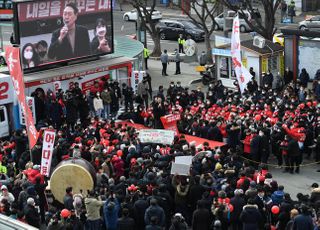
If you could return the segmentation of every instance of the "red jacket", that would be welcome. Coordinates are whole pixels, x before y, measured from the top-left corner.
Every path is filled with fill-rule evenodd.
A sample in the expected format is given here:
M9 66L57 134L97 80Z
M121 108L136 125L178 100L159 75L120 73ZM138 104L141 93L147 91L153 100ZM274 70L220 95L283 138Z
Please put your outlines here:
M285 124L282 126L284 130L285 130L287 134L295 140L299 142L304 142L306 137L305 130L303 127L299 127L290 129Z
M247 135L243 141L244 147L244 153L250 154L250 148L251 140L253 139L254 135L252 134L248 135Z

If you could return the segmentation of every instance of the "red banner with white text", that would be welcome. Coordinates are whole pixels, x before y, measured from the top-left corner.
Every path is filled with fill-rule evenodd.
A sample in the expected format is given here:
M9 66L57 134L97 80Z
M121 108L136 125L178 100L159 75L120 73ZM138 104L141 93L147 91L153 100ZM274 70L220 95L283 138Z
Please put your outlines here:
M163 125L164 129L169 130L171 130L175 132L175 135L178 135L179 133L176 122L181 119L181 118L180 114L171 114L169 115L163 116L160 118Z
M31 110L30 109L27 105L26 103L25 88L23 80L23 75L20 62L20 48L16 47L9 46L5 48L6 61L10 74L13 85L14 90L16 94L22 111L26 120L26 128L28 135L30 149L32 149L36 143L38 137L38 133L35 127L34 121Z

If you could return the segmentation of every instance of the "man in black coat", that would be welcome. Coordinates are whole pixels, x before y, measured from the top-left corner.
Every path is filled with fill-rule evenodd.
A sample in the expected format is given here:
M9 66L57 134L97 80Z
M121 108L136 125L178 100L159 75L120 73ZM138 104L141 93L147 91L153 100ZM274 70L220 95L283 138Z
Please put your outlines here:
M300 151L299 147L298 142L289 136L288 146L288 150L289 166L289 171L292 175L294 171L294 165L296 165L296 169L295 172L298 173L299 173L300 157L301 152Z
M27 204L24 210L25 216L25 218L28 224L37 228L40 228L40 217L38 212L36 208L35 207L35 202L33 198L28 198L27 200Z
M202 201L198 201L197 204L198 208L193 212L192 225L192 230L209 230L210 228L211 222L212 222L210 213L208 209L206 209L204 204Z
M201 200L202 196L205 191L205 189L200 183L200 177L201 176L197 175L194 178L194 182L190 187L189 194L189 201L191 205L191 209L194 210L196 209L196 207L198 200Z
M129 217L129 210L126 208L125 207L122 211L122 217L120 218L118 218L118 228L116 229L121 230L134 230L135 228L135 222L133 218Z
M87 56L91 54L90 47L90 43L88 29L80 25L76 25L76 21L78 16L79 11L75 3L68 3L65 8L63 12L63 18L64 26L61 28L53 32L49 49L48 56L50 59L59 60L64 60L79 57Z
M240 220L240 215L246 203L245 202L244 198L242 197L243 193L243 190L241 189L236 189L234 192L235 196L230 200L230 202L233 206L234 207L233 212L231 212L230 220L232 228L232 230L241 230L242 228L242 224Z
M136 225L136 229L139 230L143 230L145 229L145 225L144 218L145 212L149 205L144 196L141 192L137 201L135 201L133 208L134 218Z

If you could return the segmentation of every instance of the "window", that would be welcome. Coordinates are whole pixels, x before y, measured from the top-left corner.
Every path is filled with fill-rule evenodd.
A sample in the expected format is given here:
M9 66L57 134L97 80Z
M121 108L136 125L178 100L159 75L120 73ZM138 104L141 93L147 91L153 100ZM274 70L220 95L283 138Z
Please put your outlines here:
M0 122L3 122L5 119L5 114L4 109L0 109Z
M271 73L276 74L277 74L278 70L278 57L276 56L272 56L268 58L268 71L269 69Z
M230 61L229 57L221 57L220 62L220 78L227 78L228 80L229 76L229 71Z

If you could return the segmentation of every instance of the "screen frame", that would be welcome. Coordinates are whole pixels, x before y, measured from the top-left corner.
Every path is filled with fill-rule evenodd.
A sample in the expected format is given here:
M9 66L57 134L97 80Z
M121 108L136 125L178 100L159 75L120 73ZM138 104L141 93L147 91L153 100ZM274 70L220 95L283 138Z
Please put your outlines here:
M77 64L99 59L99 57L111 54L113 54L115 49L114 44L114 36L113 5L111 0L110 10L111 28L111 36L112 38L110 42L112 47L110 52L96 54L68 59L50 62L37 66L30 68L22 69L24 73L29 73L41 71L50 69L54 68L58 68L64 66L72 65L73 63ZM12 1L13 7L12 5L13 13L13 20L14 30L13 28L14 36L14 44L19 46L20 52L21 50L20 27L18 9L18 5L20 4L24 4L30 2L40 2L44 0L14 0ZM22 62L22 58L20 56L20 62Z

